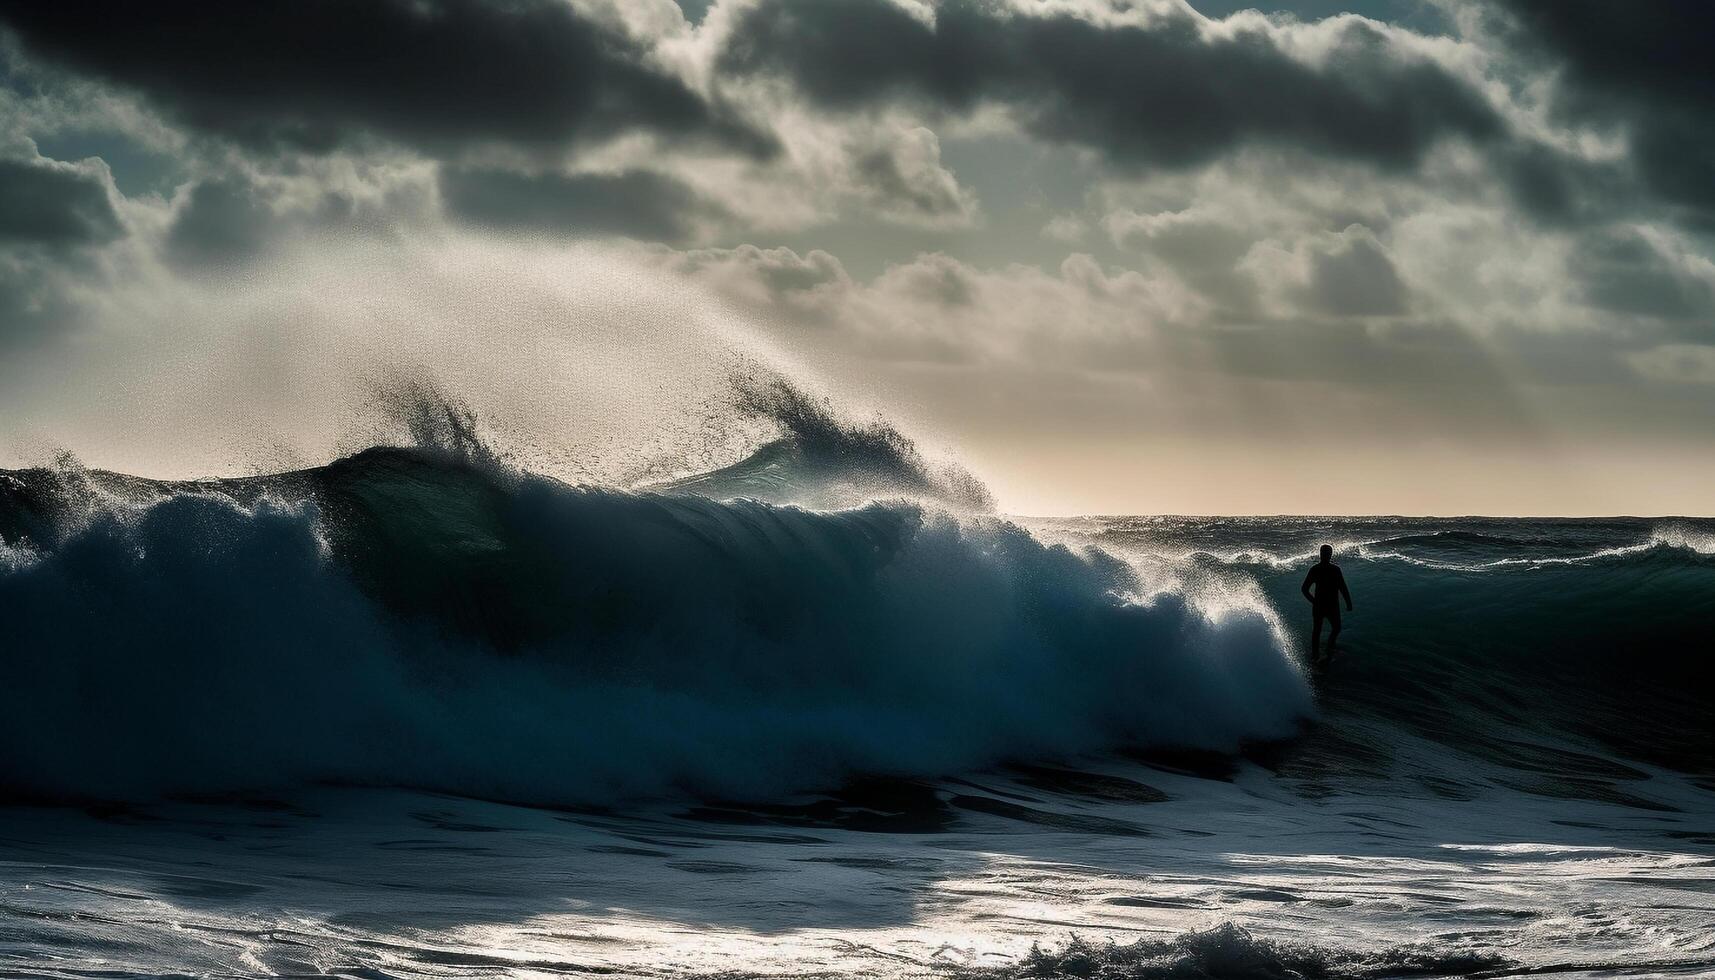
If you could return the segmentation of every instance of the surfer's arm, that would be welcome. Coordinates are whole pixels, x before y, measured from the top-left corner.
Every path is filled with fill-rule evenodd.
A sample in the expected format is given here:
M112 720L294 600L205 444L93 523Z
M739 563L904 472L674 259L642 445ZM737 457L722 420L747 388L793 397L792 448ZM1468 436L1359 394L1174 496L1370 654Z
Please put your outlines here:
M1351 596L1342 573L1338 576L1338 586L1340 595L1344 598L1348 611L1351 611L1353 607Z
M1315 577L1315 572L1313 567L1307 574L1301 585L1301 591L1306 601L1314 603L1315 599L1310 590L1311 584Z

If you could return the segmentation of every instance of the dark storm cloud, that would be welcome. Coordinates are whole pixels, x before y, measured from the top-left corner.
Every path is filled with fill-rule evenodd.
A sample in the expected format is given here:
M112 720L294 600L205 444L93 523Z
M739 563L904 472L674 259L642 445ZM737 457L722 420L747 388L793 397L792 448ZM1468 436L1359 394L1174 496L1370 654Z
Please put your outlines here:
M679 80L645 65L640 46L555 0L271 0L214 4L189 0L91 0L74 4L0 0L0 22L12 28L30 55L140 91L158 107L202 131L254 145L324 151L372 134L435 151L477 140L552 146L642 129L675 138L708 139L758 156L772 151L772 143L723 107L709 103Z
M0 351L9 354L52 337L76 318L77 308L64 283L65 274L87 269L94 249L123 237L125 229L115 208L104 171L38 157L31 159L0 159Z
M1619 164L1609 161L1593 162L1554 147L1532 142L1497 148L1491 157L1497 173L1511 192L1512 200L1524 214L1543 224L1565 226L1602 223L1628 212L1640 203L1638 194Z
M99 175L73 165L47 160L0 160L0 243L27 243L54 246L70 246L102 243L119 236L122 229L104 180Z
M619 235L671 243L689 238L697 218L714 213L712 206L700 200L692 189L678 180L648 171L632 171L618 174L530 175L498 170L446 168L440 174L440 190L447 213L457 220L487 227L573 236Z
M269 256L280 246L307 236L368 237L394 241L431 210L430 190L412 181L389 188L374 188L374 196L355 197L349 190L301 181L255 180L241 173L204 178L185 188L173 208L172 219L163 240L165 258L182 270L212 266L236 266Z
M1500 0L1499 7L1512 16L1505 38L1520 51L1542 58L1560 71L1559 110L1566 115L1618 126L1629 132L1634 163L1643 182L1662 199L1691 209L1690 217L1702 223L1715 222L1715 129L1708 122L1715 114L1715 61L1710 58L1709 39L1715 36L1715 3L1665 2L1621 6L1599 0Z
M1715 295L1707 281L1690 276L1642 235L1627 230L1582 237L1568 267L1582 285L1584 298L1590 305L1613 312L1672 320L1707 318L1715 314Z
M1204 40L1188 15L1147 26L1100 26L1070 15L1040 16L1013 14L986 0L952 0L936 7L933 27L887 0L764 0L740 16L717 62L727 74L780 76L795 82L810 99L831 110L854 110L898 100L961 112L991 101L1013 107L1039 137L1096 147L1122 166L1188 166L1208 161L1240 145L1258 143L1291 146L1395 168L1413 165L1436 140L1450 135L1482 140L1499 134L1503 126L1481 94L1435 65L1400 55L1375 29L1355 21L1344 28L1326 69L1312 68L1290 57L1262 32L1244 32L1231 39Z
M93 270L99 248L123 238L127 230L115 208L115 196L107 173L94 163L72 164L33 155L27 158L0 158L0 368L24 361L15 354L51 340L79 318L77 291L67 288L68 280Z

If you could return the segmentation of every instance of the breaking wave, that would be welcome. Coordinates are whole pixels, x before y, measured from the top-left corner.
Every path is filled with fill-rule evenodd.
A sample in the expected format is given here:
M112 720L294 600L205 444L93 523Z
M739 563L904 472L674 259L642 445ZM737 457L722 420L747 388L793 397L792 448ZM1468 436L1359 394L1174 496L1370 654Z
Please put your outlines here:
M777 435L737 463L648 487L659 492L692 493L719 499L742 498L823 508L860 505L876 498L907 497L930 501L965 512L992 512L995 503L986 486L954 462L933 463L924 458L912 441L882 419L856 424L840 419L829 404L774 375L733 377L731 406L741 418L762 421L772 426Z
M15 472L0 478L0 605L6 619L0 777L12 797L128 797L246 790L310 781L413 786L519 801L574 804L680 792L746 799L832 785L853 772L926 776L1009 758L1062 756L1129 742L1233 750L1246 740L1284 737L1311 708L1311 695L1267 609L1149 589L1130 564L1100 550L1048 546L1009 521L958 513L986 502L933 470L889 429L844 429L809 403L770 406L793 423L750 464L650 493L576 486L503 468L455 440L424 437L435 449L371 449L314 470L204 483L165 483L65 467ZM823 512L754 499L728 478L768 470L787 485L897 487L901 498ZM784 455L812 472L774 466Z

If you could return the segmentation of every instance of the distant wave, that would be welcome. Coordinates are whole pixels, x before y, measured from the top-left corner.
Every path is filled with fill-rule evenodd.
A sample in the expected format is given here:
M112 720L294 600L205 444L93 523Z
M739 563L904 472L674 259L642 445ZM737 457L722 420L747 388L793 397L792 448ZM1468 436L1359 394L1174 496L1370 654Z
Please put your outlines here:
M1355 558L1370 562L1395 562L1435 570L1473 572L1528 566L1592 564L1662 551L1678 551L1701 557L1715 557L1715 535L1669 524L1654 528L1635 543L1560 554L1516 554L1532 548L1574 549L1577 543L1562 539L1516 539L1469 532L1448 531L1368 540L1341 540L1332 543L1341 560ZM1202 558L1236 566L1299 567L1318 560L1317 548L1278 552L1248 548L1220 552L1201 548L1186 552L1179 557ZM1451 544L1469 547L1435 548Z
M1483 547L1497 547L1564 546L1564 539L1544 538L1519 538L1462 530L1444 530L1430 533L1395 536L1364 543L1368 546L1422 546L1473 545Z
M1670 523L1652 530L1648 544L1676 548L1707 556L1715 556L1715 534L1693 530L1677 524Z
M1234 750L1244 739L1282 737L1311 709L1310 692L1263 607L1210 609L1184 594L1147 594L1130 565L1099 551L1047 546L1013 524L901 500L824 513L752 500L572 487L442 450L373 449L311 471L215 483L171 484L66 468L9 473L0 484L0 603L7 631L0 696L0 779L11 796L129 797L256 788L303 781L406 785L530 802L583 803L679 792L752 798L830 785L852 772L931 775L1007 758L1048 757L1130 742Z

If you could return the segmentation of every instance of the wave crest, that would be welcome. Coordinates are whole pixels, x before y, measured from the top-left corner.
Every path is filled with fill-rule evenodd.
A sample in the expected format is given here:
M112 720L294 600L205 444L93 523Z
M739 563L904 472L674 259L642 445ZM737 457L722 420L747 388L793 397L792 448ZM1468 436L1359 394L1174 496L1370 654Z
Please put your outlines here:
M933 462L923 457L913 441L882 419L860 422L841 418L829 401L811 396L782 377L739 375L731 380L731 406L741 417L770 425L778 435L736 464L656 486L650 489L723 498L746 498L824 508L857 506L879 497L903 497L924 500L972 513L992 512L995 501L987 488L970 473L951 461Z

